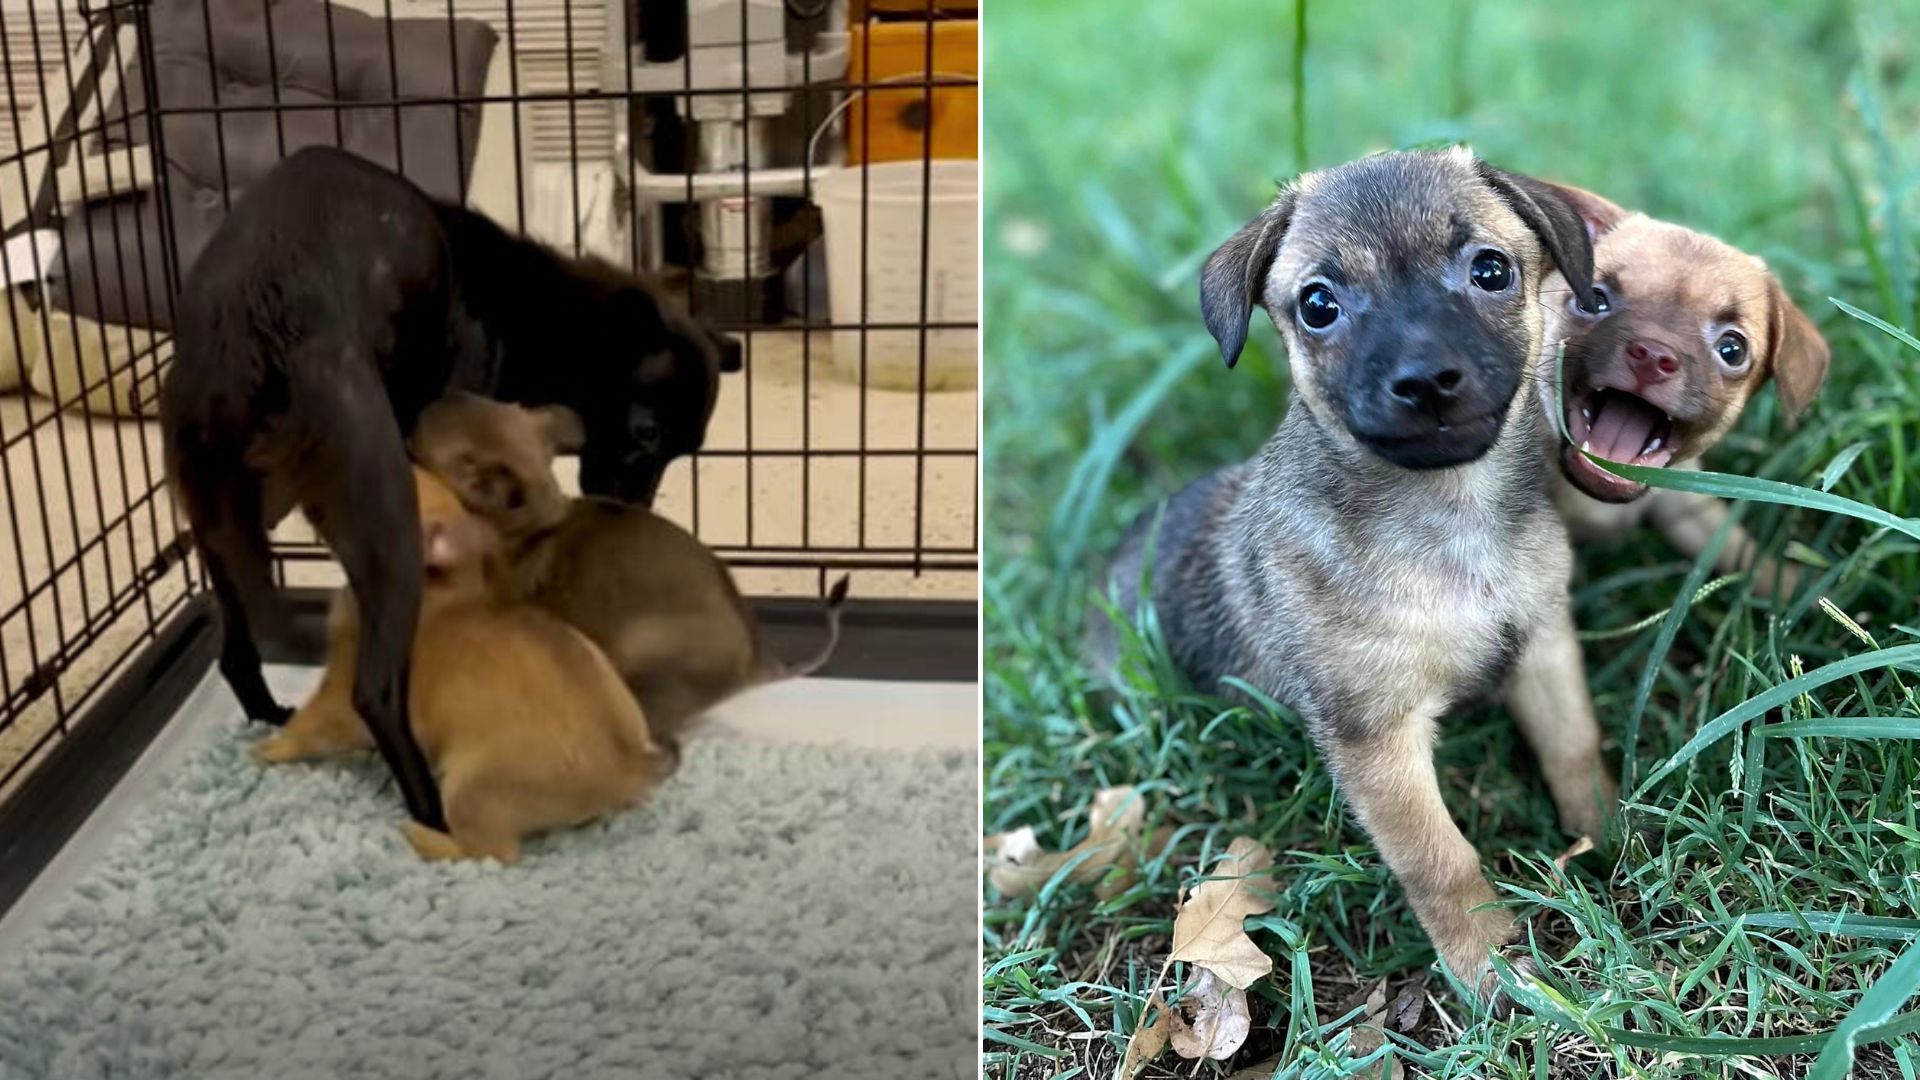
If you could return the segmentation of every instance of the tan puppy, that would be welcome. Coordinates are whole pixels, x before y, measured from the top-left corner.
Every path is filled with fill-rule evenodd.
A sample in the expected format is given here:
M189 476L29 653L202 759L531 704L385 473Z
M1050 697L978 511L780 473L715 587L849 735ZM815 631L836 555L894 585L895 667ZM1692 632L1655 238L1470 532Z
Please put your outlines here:
M1548 285L1549 309L1542 403L1551 416L1554 400L1552 365L1557 341L1565 339L1565 417L1574 445L1552 441L1559 464L1555 500L1575 539L1614 539L1649 521L1686 555L1698 556L1728 515L1726 504L1710 496L1659 489L1619 478L1595 465L1575 449L1583 444L1601 458L1635 464L1698 469L1700 456L1731 430L1762 384L1773 379L1790 422L1806 409L1827 375L1830 353L1824 339L1760 260L1707 235L1627 211L1590 192L1561 188L1589 225L1595 256L1595 314L1574 309L1563 280ZM1717 564L1722 574L1752 567L1757 548L1749 534L1736 528L1724 545ZM1791 593L1799 577L1796 567L1768 562L1753 568L1757 591Z
M527 409L472 395L453 395L427 409L415 430L412 447L417 460L446 480L470 509L486 518L506 538L505 580L515 596L535 604L584 633L604 650L644 709L656 738L671 746L697 717L718 702L754 685L809 674L828 661L836 644L847 581L841 577L825 602L829 641L813 658L791 666L764 652L755 621L722 560L690 533L644 507L590 498L568 499L552 475L554 457L579 444L579 421L565 408Z
M488 563L498 552L491 528L464 510L454 493L433 475L415 468L427 579L414 647L410 703L414 731L444 793L449 831L444 833L408 821L407 836L422 857L430 859L489 857L510 863L518 859L522 837L542 830L578 824L636 801L672 770L674 757L654 741L641 711L601 651L577 631L535 608L497 600L488 580ZM372 747L370 734L352 708L353 661L358 637L357 614L350 594L342 590L330 616L327 666L317 691L278 733L254 747L260 761L281 762L326 756Z

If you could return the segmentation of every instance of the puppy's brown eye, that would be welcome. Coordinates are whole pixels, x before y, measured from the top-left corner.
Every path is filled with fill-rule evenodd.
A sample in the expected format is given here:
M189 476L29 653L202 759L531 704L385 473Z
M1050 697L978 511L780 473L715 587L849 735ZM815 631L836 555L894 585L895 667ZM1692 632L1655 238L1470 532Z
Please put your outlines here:
M1730 331L1723 334L1716 343L1715 350L1723 365L1731 369L1738 369L1747 363L1748 349L1747 342L1740 334Z
M1593 288L1590 311L1593 315L1604 315L1610 313L1612 309L1608 295L1603 287L1597 285Z
M1475 258L1470 268L1470 279L1476 287L1489 292L1503 292L1513 283L1513 269L1509 259L1497 251L1483 250Z
M1332 325L1339 317L1341 309L1330 290L1325 285L1313 284L1302 290L1298 306L1300 321L1310 329L1322 330Z

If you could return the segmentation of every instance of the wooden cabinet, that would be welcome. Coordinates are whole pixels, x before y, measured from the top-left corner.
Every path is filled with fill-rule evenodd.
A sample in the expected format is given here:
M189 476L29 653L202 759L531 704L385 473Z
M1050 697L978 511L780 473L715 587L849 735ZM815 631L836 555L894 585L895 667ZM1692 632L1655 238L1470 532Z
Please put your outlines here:
M924 86L912 85L898 89L870 89L855 100L849 111L849 161L854 163L921 159L930 129L933 158L974 158L978 155L978 86L934 87L930 99ZM906 19L894 21L874 19L855 24L852 30L849 71L852 82L875 82L899 76L918 83L926 69L927 33L932 28L934 76L945 74L978 77L978 21L971 19Z

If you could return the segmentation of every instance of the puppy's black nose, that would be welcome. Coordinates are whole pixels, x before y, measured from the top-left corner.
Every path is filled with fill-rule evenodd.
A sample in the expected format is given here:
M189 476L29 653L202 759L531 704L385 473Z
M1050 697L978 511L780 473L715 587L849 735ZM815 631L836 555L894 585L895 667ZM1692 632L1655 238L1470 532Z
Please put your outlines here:
M1417 361L1404 363L1395 369L1389 384L1389 391L1398 402L1419 411L1438 415L1444 412L1460 393L1464 378L1459 368Z

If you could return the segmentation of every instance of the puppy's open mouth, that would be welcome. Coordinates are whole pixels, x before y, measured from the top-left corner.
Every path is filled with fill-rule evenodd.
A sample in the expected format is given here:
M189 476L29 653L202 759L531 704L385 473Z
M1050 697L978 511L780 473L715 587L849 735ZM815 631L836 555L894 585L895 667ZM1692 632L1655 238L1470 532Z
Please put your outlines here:
M1603 501L1628 502L1645 493L1646 485L1616 476L1588 460L1582 450L1609 461L1661 468L1674 459L1676 435L1672 418L1653 404L1633 394L1607 387L1577 393L1569 402L1567 421L1573 444L1563 449L1563 469L1571 480L1586 493Z

